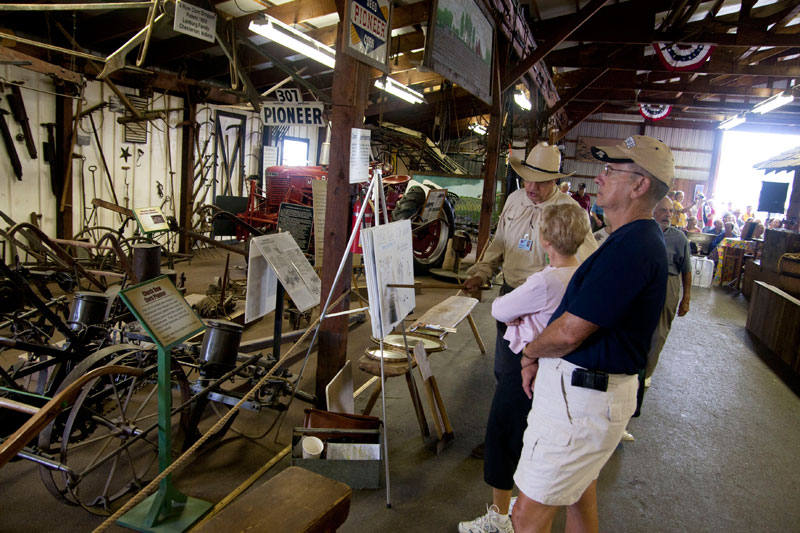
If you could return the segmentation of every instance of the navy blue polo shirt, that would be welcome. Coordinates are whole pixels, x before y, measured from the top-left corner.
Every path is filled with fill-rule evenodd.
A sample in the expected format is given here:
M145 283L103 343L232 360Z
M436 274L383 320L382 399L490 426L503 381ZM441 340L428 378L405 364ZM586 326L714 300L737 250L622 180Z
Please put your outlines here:
M645 368L652 337L665 301L667 278L667 258L662 230L653 219L633 221L615 230L599 248L580 265L569 283L562 301L551 318L551 323L566 311L601 327L563 359L585 368L619 374L634 374Z

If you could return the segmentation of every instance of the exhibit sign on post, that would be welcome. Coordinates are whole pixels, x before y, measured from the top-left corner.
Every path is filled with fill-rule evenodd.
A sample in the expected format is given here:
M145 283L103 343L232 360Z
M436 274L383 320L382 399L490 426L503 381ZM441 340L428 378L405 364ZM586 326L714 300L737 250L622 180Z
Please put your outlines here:
M251 238L248 265L247 290L245 313L245 322L250 322L274 310L276 305L277 283L281 283L299 311L304 312L319 304L321 295L321 281L298 245L289 233L283 232Z
M368 181L369 177L369 165L371 150L371 134L370 130L357 128L351 128L350 160L349 173L349 184L360 183Z
M350 0L346 2L345 24L341 24L344 34L345 52L359 61L378 69L387 74L390 72L389 63L389 46L391 39L391 24L392 4L391 0Z
M171 379L171 351L173 347L205 330L204 324L168 277L163 275L120 291L120 297L158 347L158 439L159 471L163 472L172 463L171 424L172 398ZM185 531L212 507L211 503L184 495L174 488L169 475L161 481L158 491L134 507L119 519L118 524L141 531Z
M136 208L133 210L137 222L142 232L147 235L153 233L169 230L169 226L163 213L159 207L146 207L144 208Z

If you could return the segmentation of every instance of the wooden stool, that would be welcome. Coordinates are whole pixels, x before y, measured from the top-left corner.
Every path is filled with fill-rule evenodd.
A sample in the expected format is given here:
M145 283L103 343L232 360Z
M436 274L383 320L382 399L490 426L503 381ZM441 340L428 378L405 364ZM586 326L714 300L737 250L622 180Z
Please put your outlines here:
M404 376L408 387L412 402L418 421L423 439L430 437L430 432L419 395L412 382L413 377L409 372L409 366L407 361L399 362L391 362L384 361L384 375L387 380L391 377ZM362 356L359 360L358 365L359 369L369 374L380 377L381 373L380 368L380 361L370 358L366 356ZM383 383L378 379L376 386L369 399L362 414L369 415L377 400L380 395ZM412 367L417 366L412 357Z
M296 466L291 466L253 490L221 511L210 520L192 531L211 533L221 531L242 532L247 531L306 532L313 533L334 531L344 523L349 513L352 491L347 485Z

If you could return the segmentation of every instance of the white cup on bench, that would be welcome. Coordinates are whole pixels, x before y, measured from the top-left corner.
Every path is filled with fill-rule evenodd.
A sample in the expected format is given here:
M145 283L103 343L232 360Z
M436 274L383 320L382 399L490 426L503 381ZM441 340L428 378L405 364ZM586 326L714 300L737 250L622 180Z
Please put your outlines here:
M317 437L311 436L302 437L301 445L302 449L302 457L305 459L319 459L324 448L324 444L322 440Z

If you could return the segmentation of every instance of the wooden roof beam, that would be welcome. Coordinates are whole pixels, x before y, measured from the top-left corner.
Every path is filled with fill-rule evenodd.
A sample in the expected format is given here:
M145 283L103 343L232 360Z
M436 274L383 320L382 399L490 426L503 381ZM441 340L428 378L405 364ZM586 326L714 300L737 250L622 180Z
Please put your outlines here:
M588 4L574 15L569 21L564 23L555 31L555 35L545 43L538 46L535 51L522 60L512 71L504 76L501 81L501 91L504 91L514 84L537 63L541 60L559 44L568 37L585 22L601 9L606 4L607 0L591 0Z
M556 137L556 142L560 141L563 138L573 129L593 114L597 112L605 105L605 101L602 101L589 111L585 113L572 122L562 131L560 131Z
M606 68L598 69L588 78L582 83L567 93L562 95L558 103L547 111L544 118L546 120L557 112L579 95L590 86L601 78L610 69Z

